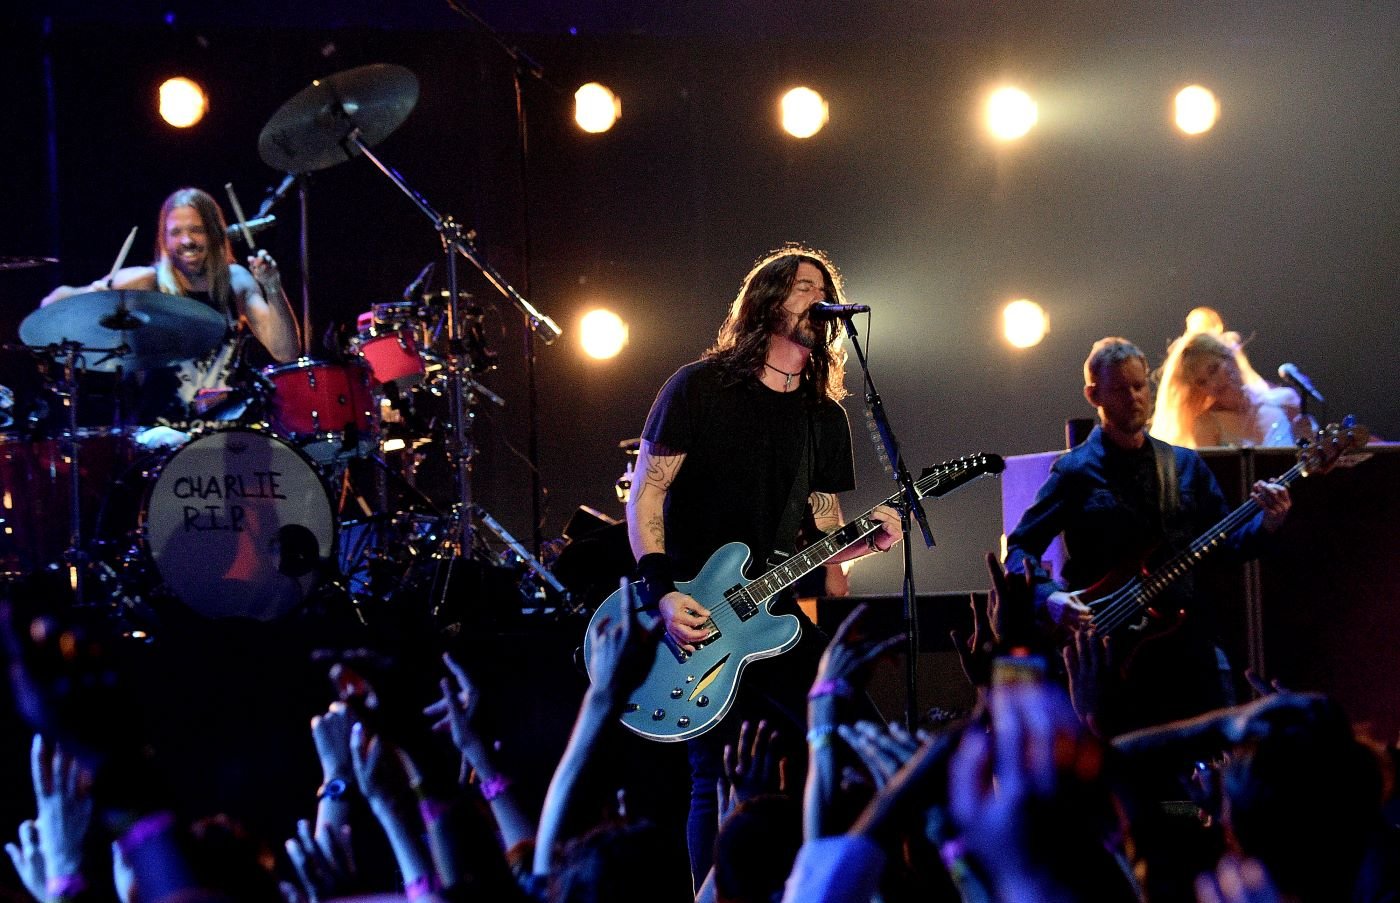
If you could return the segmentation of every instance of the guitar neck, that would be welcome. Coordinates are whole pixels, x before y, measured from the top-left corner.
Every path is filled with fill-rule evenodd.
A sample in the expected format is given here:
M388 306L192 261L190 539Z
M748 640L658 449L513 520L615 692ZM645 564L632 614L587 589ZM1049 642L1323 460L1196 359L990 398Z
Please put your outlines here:
M746 586L746 593L754 600L766 599L782 591L844 550L876 531L880 524L872 516L877 505L787 559ZM913 485L919 498L942 496L981 476L997 473L1005 466L998 455L971 455L932 469ZM902 509L904 505L902 493L896 493L879 504Z
M1208 531L1195 539L1188 547L1141 580L1141 603L1146 604L1173 584L1221 546L1230 535L1258 514L1262 508L1251 496ZM1271 481L1287 487L1306 472L1306 466L1301 461Z

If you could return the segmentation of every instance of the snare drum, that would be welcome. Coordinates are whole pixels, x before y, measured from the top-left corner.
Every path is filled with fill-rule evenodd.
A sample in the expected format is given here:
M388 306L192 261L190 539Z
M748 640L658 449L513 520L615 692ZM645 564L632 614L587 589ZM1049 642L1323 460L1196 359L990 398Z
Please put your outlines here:
M369 453L374 447L373 415L375 406L369 367L361 360L350 360L343 363L324 362L303 358L291 363L265 368L263 374L273 386L269 407L269 421L274 431L295 443L317 463L324 464Z
M67 439L31 439L20 436L0 436L0 575L13 576L27 574L62 562L72 540L72 455ZM73 441L78 455L80 541L89 539L113 481L131 462L134 456L130 438L120 430L97 428L78 428Z
M290 613L304 601L327 562L333 561L336 533L331 495L305 454L268 433L231 428L199 436L177 449L160 453L147 462L137 477L146 488L139 512L140 549L154 566L165 590L194 611L209 618L243 617L269 622Z

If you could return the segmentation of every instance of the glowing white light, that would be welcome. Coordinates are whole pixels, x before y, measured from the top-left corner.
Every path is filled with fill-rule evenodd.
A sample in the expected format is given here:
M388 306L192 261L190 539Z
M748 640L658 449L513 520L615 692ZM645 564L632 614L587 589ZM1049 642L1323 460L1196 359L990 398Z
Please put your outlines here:
M1048 332L1049 326L1048 316L1040 305L1028 299L1019 299L1009 303L1003 310L1003 324L1005 339L1013 346L1019 348L1028 348L1040 343Z
M829 104L818 92L806 87L797 87L786 92L780 100L781 120L783 129L795 138L810 138L821 130L829 119Z
M591 82L581 86L575 93L575 120L579 127L589 133L602 133L612 128L621 115L621 100L608 88L598 82Z
M1175 123L1182 132L1191 135L1201 134L1211 129L1218 120L1220 111L1219 102L1211 91L1199 85L1191 85L1178 92L1175 98Z
M1038 108L1036 102L1025 92L1015 87L1004 87L996 90L988 98L986 106L986 124L993 137L1002 141L1016 140L1027 134L1038 120Z
M618 315L608 310L598 309L590 312L583 317L580 323L580 342L585 353L592 358L601 360L615 357L628 342L628 327Z
M187 128L199 122L208 110L208 100L204 89L193 80L183 77L176 77L164 81L159 88L159 113L166 122L175 128Z

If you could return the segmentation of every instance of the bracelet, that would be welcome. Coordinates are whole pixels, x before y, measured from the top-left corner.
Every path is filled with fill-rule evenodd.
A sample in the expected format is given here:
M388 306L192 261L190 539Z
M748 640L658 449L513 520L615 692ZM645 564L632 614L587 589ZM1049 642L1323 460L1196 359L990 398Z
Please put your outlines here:
M175 816L167 810L148 815L139 819L120 837L115 842L125 857L130 858L134 851L151 839L171 829L175 823Z
M503 775L499 774L481 783L479 789L482 796L487 802L493 801L511 785L511 780Z
M74 874L49 877L46 882L46 891L49 898L57 897L61 898L65 897L76 896L86 890L87 884L82 874Z
M885 553L889 551L889 549L883 549L879 547L875 540L875 533L871 533L866 538L867 548L874 553Z
M416 900L432 892L432 882L430 876L424 875L407 882L404 886L404 891L405 895L408 900Z
M814 700L827 696L834 695L844 698L850 698L853 694L851 686L843 679L838 678L819 681L813 684L807 696L808 700Z
M834 724L829 723L810 728L806 734L807 743L812 750L818 750L829 746L834 742L833 737L839 728Z
M437 822L452 807L447 803L425 798L419 801L419 809L420 815L425 825L431 825Z

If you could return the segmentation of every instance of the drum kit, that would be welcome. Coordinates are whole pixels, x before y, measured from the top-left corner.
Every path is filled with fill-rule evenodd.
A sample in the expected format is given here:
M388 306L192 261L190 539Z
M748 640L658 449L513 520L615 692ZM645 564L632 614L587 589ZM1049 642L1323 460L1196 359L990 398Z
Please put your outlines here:
M107 374L118 383L207 354L226 339L227 323L207 306L154 291L89 291L46 304L23 319L18 346L36 357L61 416L0 433L0 580L15 581L46 573L64 575L79 604L148 612L172 601L200 616L276 621L325 592L347 599L363 624L367 612L397 598L427 599L433 617L447 604L447 572L466 560L514 570L522 592L567 607L568 592L533 555L470 497L471 407L505 402L476 380L495 366L495 354L486 347L481 309L457 286L456 259L466 258L524 314L531 333L551 342L560 331L479 257L470 236L434 209L368 149L398 127L417 102L417 79L402 67L377 64L317 80L274 113L258 141L263 160L291 177L363 156L393 180L434 223L445 253L446 289L425 292L430 266L401 300L373 305L358 318L355 332L324 358L305 356L230 379L230 387L195 398L188 421L136 426L119 390L93 403L93 375ZM50 258L0 258L0 271L57 262ZM5 388L0 411L9 417L15 400ZM493 551L484 531L493 532L506 551Z

